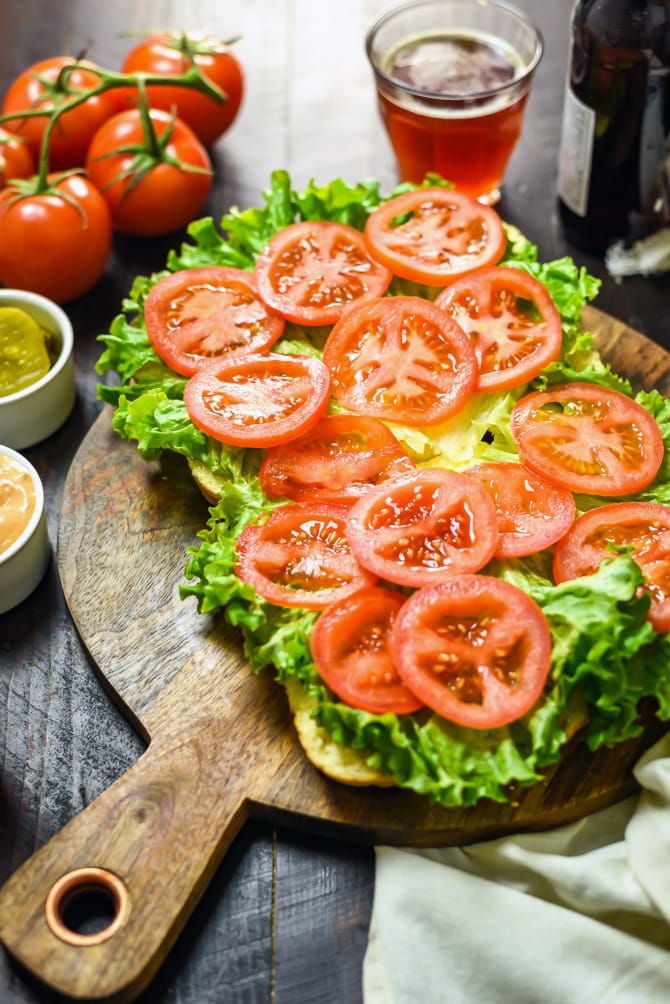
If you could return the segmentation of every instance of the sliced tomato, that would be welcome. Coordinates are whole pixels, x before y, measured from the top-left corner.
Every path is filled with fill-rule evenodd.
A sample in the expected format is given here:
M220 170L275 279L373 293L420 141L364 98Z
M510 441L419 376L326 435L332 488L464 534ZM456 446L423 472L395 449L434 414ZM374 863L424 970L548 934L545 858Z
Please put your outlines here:
M383 295L392 279L390 271L371 257L361 233L348 225L330 221L304 221L287 226L272 238L256 260L255 274L258 291L267 306L287 319L306 326L333 325L347 307Z
M437 585L418 590L406 602L396 618L391 635L391 650L398 673L408 687L429 707L443 717L463 726L476 729L498 728L519 719L531 709L541 696L550 669L551 643L549 628L540 608L528 595L509 582L485 575L459 575Z
M654 478L663 459L664 447L661 431L656 421L641 405L619 392L591 384L575 382L532 393L521 399L511 412L511 429L523 464L548 481L578 493L590 493L608 497L634 493L646 487Z
M337 414L324 416L315 427L300 437L268 450L260 469L260 483L268 498L287 498L296 501L327 501L352 504L373 485L415 470L414 464L392 432L379 420L365 416Z
M397 584L417 588L458 574L480 570L493 556L499 543L495 506L488 491L467 475L436 468L424 468L413 474L370 489L351 509L346 528L352 551L362 565L380 577Z
M269 312L257 294L252 275L240 269L220 266L209 266L182 270L166 276L153 286L145 301L144 314L148 337L156 353L176 372L188 377L213 362L225 360L245 354L268 350L281 335L285 326L285 320Z
M231 361L212 365L196 373L187 383L184 394L185 406L193 423L213 438L232 445L248 447L270 447L300 435L316 424L327 408L330 396L328 371L321 361L313 357L270 353L266 355L250 354Z
M348 508L327 504L296 504L287 505L274 511L265 523L247 527L238 537L236 573L240 579L251 584L262 597L278 606L296 608L319 609L376 582L375 576L360 566L352 554L344 530Z
M559 356L562 342L562 324L560 315L545 287L536 279L520 269L499 266L456 280L438 295L434 303L445 310L468 334L477 358L479 371L477 391L502 391L522 385L537 376L541 369Z
M519 464L511 462L480 463L464 472L475 479L489 491L496 507L498 520L499 540L494 557L505 558L526 556L550 547L568 531L575 518L575 501L570 492L546 481Z
M472 394L477 377L476 359L467 337L459 326L433 304L418 297L388 296L351 310L335 325L326 342L323 359L331 374L333 396L347 409L390 421L416 426L432 425L443 421L461 409Z
M579 517L556 547L554 554L554 579L559 583L596 572L603 559L614 557L617 548L632 547L632 556L642 571L646 590L651 596L649 619L656 631L662 633L670 631L670 508L656 503L635 501L608 504L588 511Z
M372 586L328 606L319 617L312 632L311 646L317 670L329 688L344 702L356 708L378 714L392 713L405 714L418 710L424 704L402 682L393 663L389 646L389 633L405 598L399 593L385 588Z
M420 188L392 198L373 211L368 218L364 233L370 253L396 275L433 286L444 286L464 275L497 264L506 249L506 237L500 218L495 211L462 192L444 188Z

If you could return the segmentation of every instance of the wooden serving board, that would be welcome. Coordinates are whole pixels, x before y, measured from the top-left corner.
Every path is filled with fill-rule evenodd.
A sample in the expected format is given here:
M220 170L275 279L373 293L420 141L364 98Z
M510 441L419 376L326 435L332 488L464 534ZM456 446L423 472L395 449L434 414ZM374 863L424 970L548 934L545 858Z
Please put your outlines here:
M508 805L485 802L467 810L443 810L410 793L394 789L350 788L326 779L308 762L296 738L284 692L268 674L253 675L244 661L239 635L221 620L197 615L194 601L178 599L186 552L207 520L207 508L180 459L167 458L162 466L144 464L134 447L111 432L111 410L104 410L73 461L66 484L59 531L58 561L64 592L79 633L104 684L150 745L136 765L19 869L0 892L0 936L10 952L47 985L78 999L133 1001L160 965L235 835L250 815L369 842L424 846L465 843L514 831L552 827L604 807L634 791L631 766L663 729L652 719L639 739L593 755L576 741L540 785L519 791ZM592 309L584 319L597 332L603 356L638 386L655 386L670 394L670 356L641 335ZM55 882L68 875L73 897L88 883L114 898L115 920L101 935L81 945L45 919L45 904L53 903ZM103 868L103 875L77 878L76 869Z

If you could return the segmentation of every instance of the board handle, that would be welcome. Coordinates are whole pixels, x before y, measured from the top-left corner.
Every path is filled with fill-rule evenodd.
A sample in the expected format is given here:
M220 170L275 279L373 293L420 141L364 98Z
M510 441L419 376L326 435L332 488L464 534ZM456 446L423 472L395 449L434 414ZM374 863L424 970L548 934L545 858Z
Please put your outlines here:
M9 952L35 977L64 996L90 1001L131 1002L145 988L165 958L226 851L249 814L250 774L272 772L272 758L263 735L256 746L248 731L239 728L239 714L245 711L216 689L216 672L204 686L198 667L184 668L154 703L145 724L155 737L136 764L21 866L0 890L0 938ZM101 932L81 933L72 927L68 918L77 910L77 899L92 896L106 900L113 918ZM272 715L280 688L259 689L246 669L244 704L256 697L258 715Z

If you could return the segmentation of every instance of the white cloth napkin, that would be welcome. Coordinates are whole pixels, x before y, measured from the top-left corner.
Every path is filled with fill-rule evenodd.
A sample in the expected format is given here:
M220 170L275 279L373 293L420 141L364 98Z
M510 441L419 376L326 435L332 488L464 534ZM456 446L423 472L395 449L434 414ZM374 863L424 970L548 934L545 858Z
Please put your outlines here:
M627 247L623 242L617 242L608 249L605 256L605 263L609 273L616 279L621 279L627 276L636 275L647 276L661 274L670 270L670 227L665 227Z
M364 1004L670 1004L670 734L650 749L637 764L635 771L642 793L568 826L537 834L519 835L462 847L414 851L377 847L375 889L371 925L363 973Z

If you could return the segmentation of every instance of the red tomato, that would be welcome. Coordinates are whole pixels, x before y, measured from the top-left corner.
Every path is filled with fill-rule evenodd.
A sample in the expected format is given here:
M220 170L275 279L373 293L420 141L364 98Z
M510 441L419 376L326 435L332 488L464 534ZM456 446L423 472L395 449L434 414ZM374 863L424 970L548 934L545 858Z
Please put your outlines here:
M212 167L207 151L189 127L184 122L159 109L150 109L149 114L162 151L146 166L146 140L140 112L136 110L121 112L108 119L93 136L86 159L86 169L92 181L103 193L110 207L114 224L120 231L137 236L157 236L166 234L185 226L200 212L208 196L212 181Z
M365 237L370 253L396 275L433 286L444 286L460 276L497 264L505 251L506 237L501 221L496 212L463 193L444 188L423 188L404 193L389 200L371 213L365 226Z
M0 192L0 280L5 286L29 290L63 303L80 297L94 285L103 273L111 249L112 227L108 206L102 195L86 177L72 173L58 181L54 175L49 180L55 187L48 193L17 198L10 184Z
M511 429L523 463L538 475L553 483L579 493L592 493L602 496L615 496L639 492L653 480L663 459L664 447L661 431L656 421L643 407L621 393L587 383L571 383L527 395L511 411Z
M477 358L479 374L476 390L481 391L501 391L519 386L532 380L542 368L559 356L562 342L562 324L560 315L545 287L530 275L517 268L496 267L458 280L439 293L435 303L449 314L469 336Z
M404 715L422 708L422 702L403 684L392 661L389 645L389 634L396 617L404 602L404 597L399 593L386 588L371 586L328 606L319 617L312 632L311 646L317 670L330 689L344 702L356 708L378 714L392 713Z
M415 473L370 489L351 509L346 528L352 551L360 563L378 576L396 584L418 588L458 574L480 570L493 556L498 546L498 532L495 506L489 493L472 478L440 468L425 468Z
M21 138L0 127L0 187L4 186L6 182L14 178L26 178L31 176L35 171L36 166L29 145Z
M347 409L390 421L416 426L432 425L443 421L461 409L472 394L477 377L476 360L467 336L445 313L429 302L418 297L388 296L349 310L333 328L326 343L323 358L331 373L333 396Z
M80 92L94 88L100 84L98 69L94 63L65 56L45 59L24 70L11 84L5 95L2 107L2 115L37 109L44 110L44 115L12 119L4 123L4 128L26 140L36 162L39 156L41 144L52 110L61 106ZM87 149L96 131L117 110L117 99L111 90L89 98L77 107L61 116L51 135L49 146L49 167L53 172L84 165ZM64 78L60 77L63 68L77 63L77 67Z
M296 501L328 501L351 505L373 485L414 470L415 466L391 431L376 419L365 416L338 414L325 416L316 426L301 437L268 450L260 469L260 483L268 498L287 498Z
M329 221L305 221L286 226L268 244L256 260L255 270L258 292L267 305L291 321L308 326L332 324L340 318L345 308L380 296L387 290L392 274L370 257L361 234L351 226Z
M502 558L520 557L532 554L551 546L567 532L575 517L575 503L571 493L542 479L519 464L511 462L483 463L467 470L467 474L475 478L490 492L497 510L499 539L495 557Z
M170 112L175 108L180 119L186 122L204 145L209 146L230 128L238 113L244 92L244 78L241 65L230 46L216 39L200 34L178 34L158 33L145 38L126 56L121 71L128 73L144 73L162 75L184 75L193 64L225 94L225 103L220 103L190 87L167 84L146 86L146 93L150 106ZM133 89L124 90L123 98L127 106L137 103L137 94Z
M577 519L570 530L557 545L554 554L554 577L556 582L562 582L595 572L603 559L615 556L615 547L633 547L632 556L641 568L645 583L645 589L651 596L649 619L656 631L662 633L670 630L670 508L652 502L623 502L605 505L586 512Z
M211 363L269 349L284 331L285 321L269 312L256 293L252 275L240 269L218 266L209 266L178 271L161 279L150 291L145 301L144 316L149 340L159 357L181 375L190 376Z
M192 422L214 439L234 445L248 447L270 447L301 435L317 423L325 411L329 400L329 374L322 362L314 357L273 354L250 354L230 361L212 365L196 373L185 387L184 401Z
M250 583L263 598L278 606L321 610L329 604L374 583L376 578L360 566L353 556L344 532L344 524L348 509L339 505L321 504L289 504L274 511L264 524L248 526L238 537L236 573L241 580Z
M500 579L483 575L459 575L437 585L418 590L406 602L397 617L391 635L391 651L401 679L429 707L443 717L468 728L487 729L504 726L526 714L540 697L550 669L551 637L545 618L536 602L515 586Z

